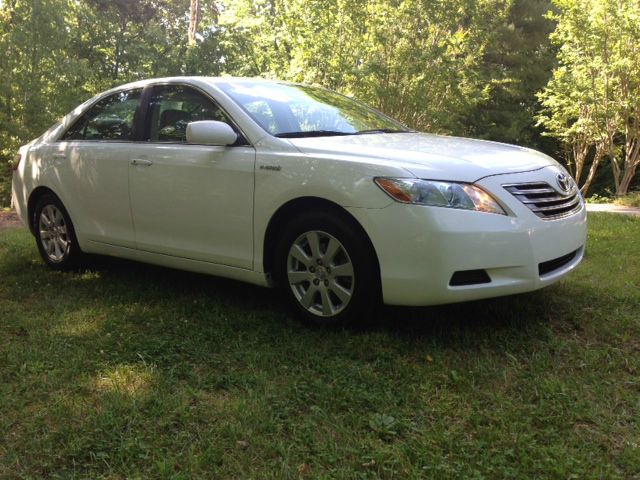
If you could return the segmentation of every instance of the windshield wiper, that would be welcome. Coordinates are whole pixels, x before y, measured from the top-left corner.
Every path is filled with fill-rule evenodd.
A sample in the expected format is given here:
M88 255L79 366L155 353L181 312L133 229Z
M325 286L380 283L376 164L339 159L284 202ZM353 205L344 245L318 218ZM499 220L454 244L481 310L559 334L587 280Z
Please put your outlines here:
M337 136L354 135L360 132L347 132L327 130L313 130L309 131L298 131L286 132L275 134L276 137L283 138L295 138L312 137L333 136Z
M379 128L375 129L371 129L363 130L356 132L356 134L365 134L386 133L411 133L414 131L408 130L393 129L383 128Z

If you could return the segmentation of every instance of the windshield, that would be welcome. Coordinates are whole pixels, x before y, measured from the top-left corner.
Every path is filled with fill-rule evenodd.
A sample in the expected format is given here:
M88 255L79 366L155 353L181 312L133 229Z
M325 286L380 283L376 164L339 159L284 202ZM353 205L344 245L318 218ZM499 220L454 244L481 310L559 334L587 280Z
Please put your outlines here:
M219 83L218 86L247 112L257 123L274 136L289 138L315 136L349 135L376 133L410 132L405 126L375 110L347 97L325 89L309 86L262 82L239 82L237 83Z

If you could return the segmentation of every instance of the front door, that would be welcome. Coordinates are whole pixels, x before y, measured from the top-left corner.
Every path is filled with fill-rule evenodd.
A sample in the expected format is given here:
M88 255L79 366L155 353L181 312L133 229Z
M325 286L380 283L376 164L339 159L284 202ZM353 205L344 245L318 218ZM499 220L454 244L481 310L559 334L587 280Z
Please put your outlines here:
M155 86L149 102L146 118L148 141L132 145L129 170L131 204L137 249L141 250L248 269L253 268L253 201L255 150L250 145L221 146L192 145L186 143L186 126L190 121L209 120L229 121L221 110L209 97L191 87L180 85Z

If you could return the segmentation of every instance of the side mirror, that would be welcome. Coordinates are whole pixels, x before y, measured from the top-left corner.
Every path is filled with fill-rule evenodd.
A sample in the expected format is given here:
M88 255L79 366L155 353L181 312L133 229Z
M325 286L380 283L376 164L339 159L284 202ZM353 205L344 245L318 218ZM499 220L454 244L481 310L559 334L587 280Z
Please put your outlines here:
M236 142L238 136L229 125L219 121L205 120L203 121L197 121L189 123L186 128L186 139L189 144L194 144L220 146L230 145Z

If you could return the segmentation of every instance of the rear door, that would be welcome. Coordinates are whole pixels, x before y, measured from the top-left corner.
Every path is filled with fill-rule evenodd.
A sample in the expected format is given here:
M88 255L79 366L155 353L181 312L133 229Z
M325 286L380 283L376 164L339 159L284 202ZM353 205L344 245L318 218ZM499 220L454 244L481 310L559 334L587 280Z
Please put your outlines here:
M130 247L135 247L135 241L129 199L129 161L130 147L135 137L134 126L142 91L138 88L114 93L102 99L92 106L64 133L59 141L46 146L46 154L59 182L57 189L72 217L76 231L82 239Z
M186 126L190 121L207 120L225 121L236 128L219 106L206 94L188 85L158 85L153 88L146 109L146 142L133 145L130 162L130 194L137 249L236 267L251 269L253 265L253 202L255 149L244 141L232 146L216 146L186 144Z

